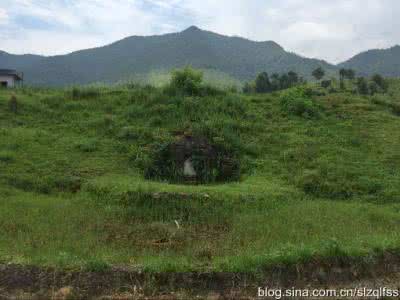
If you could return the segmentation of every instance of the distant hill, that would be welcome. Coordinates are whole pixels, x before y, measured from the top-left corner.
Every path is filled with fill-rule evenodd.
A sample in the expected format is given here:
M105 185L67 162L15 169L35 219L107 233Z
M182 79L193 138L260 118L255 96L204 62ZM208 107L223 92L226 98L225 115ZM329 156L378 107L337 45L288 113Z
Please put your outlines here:
M400 46L395 46L388 49L382 49L370 50L359 54L347 61L338 65L339 67L350 68L354 69L361 75L372 75L378 73L390 77L400 77Z
M44 59L44 57L36 55L29 55L31 54L23 55L15 55L2 51L0 51L0 69L13 69L24 70L30 67Z
M242 81L252 79L260 72L278 73L287 72L293 70L306 77L310 77L311 71L320 66L329 72L335 71L335 67L322 60L305 58L286 51L279 45L271 41L257 42L238 37L229 37L202 30L193 26L182 32L149 37L133 36L103 47L79 51L66 55L47 57L32 55L16 55L0 52L0 68L14 68L25 73L27 83L32 84L58 86L63 85L84 84L96 82L105 82L110 83L125 80L143 78L158 72L163 73L172 69L190 64L194 67L208 70L212 73L225 74L229 81L236 80Z

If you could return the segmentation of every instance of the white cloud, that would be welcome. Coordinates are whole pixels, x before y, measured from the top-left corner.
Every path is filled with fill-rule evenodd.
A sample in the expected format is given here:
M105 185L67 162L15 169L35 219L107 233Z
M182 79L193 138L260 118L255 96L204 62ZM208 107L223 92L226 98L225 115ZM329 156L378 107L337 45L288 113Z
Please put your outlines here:
M222 0L218 1L208 0L199 1L195 0L188 0L184 2L188 9L195 11L199 25L203 24L209 29L228 34L240 35L257 40L274 40L287 49L308 56L322 58L332 62L337 62L348 58L361 51L373 48L387 47L400 43L399 18L395 17L400 13L400 2L396 0L337 0L333 1L319 0L269 0L234 1Z
M104 42L102 39L95 36L88 36L88 35L64 32L54 32L48 31L34 30L26 33L22 36L18 36L12 39L4 40L0 46L9 49L13 49L14 51L7 50L13 53L27 53L44 54L42 55L50 54L52 55L63 54L75 51L79 49L84 45L84 48L92 48L102 44ZM23 50L20 49L18 45L23 45Z
M3 9L0 8L0 25L4 25L8 23L8 16L7 12Z
M35 22L44 22L48 28L35 28L35 23L31 24L31 28L27 28L16 23L8 29L2 31L7 33L8 38L3 40L0 45L1 49L14 53L30 53L54 55L61 54L81 49L107 44L130 35L146 35L154 33L150 25L157 23L155 16L142 11L136 1L116 0L103 0L69 1L67 5L57 1L23 0L9 2L8 10L23 19L28 17L32 23L32 17Z
M157 34L180 30L193 24L202 28L229 35L237 35L256 40L274 40L288 50L307 56L321 58L336 62L346 59L361 51L373 48L387 47L400 43L400 19L396 17L400 12L400 2L396 0L337 0L333 1L317 0L137 0L0 0L0 38L0 49L16 53L29 52L51 54L59 54L79 49L107 44L127 36ZM48 24L47 28L34 28L34 20ZM28 27L20 22L28 17L33 19Z

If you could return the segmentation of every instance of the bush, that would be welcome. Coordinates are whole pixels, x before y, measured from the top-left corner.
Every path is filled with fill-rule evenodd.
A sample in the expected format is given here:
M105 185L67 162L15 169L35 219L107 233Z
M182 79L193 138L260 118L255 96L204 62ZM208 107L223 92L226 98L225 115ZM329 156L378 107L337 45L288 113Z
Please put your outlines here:
M170 88L177 93L179 93L190 96L195 96L200 94L201 86L203 79L203 74L201 71L197 71L190 67L185 68L180 70L176 70L172 72L172 76L170 84Z
M0 154L0 162L7 163L11 163L15 161L16 159L16 157L14 153L6 151L1 151Z
M390 104L391 109L394 114L400 116L400 104L396 103L391 103L393 104Z
M358 93L361 95L367 95L369 92L369 88L368 83L366 79L362 77L360 77L359 79L358 77L356 84Z
M324 80L321 82L321 86L324 88L327 88L331 86L332 82L331 80Z
M168 95L179 96L213 96L226 95L227 92L209 84L203 84L203 73L190 67L186 67L186 68L173 71L171 81L169 85L164 88L164 93Z
M369 85L369 90L371 96L372 94L372 96L379 92L379 86L374 82L370 82Z
M98 141L95 139L88 139L76 143L76 149L77 147L80 151L88 153L94 152L97 150L98 146Z
M95 87L87 88L82 88L74 87L71 92L71 96L73 100L85 99L96 98L100 96L100 92L99 88L93 88Z
M283 110L290 114L310 118L314 118L319 116L319 110L317 105L310 98L306 96L306 91L302 88L294 88L284 93L281 97L281 105Z
M376 90L380 89L383 93L387 92L388 88L388 83L381 75L377 74L376 74L371 78L372 82L376 85Z
M82 181L81 177L72 175L64 175L62 176L56 177L54 180L54 187L57 191L62 192L70 192L75 193L79 191L81 189Z
M298 186L302 188L305 193L319 197L325 197L333 199L348 199L358 195L376 195L382 191L383 187L382 183L379 180L365 176L331 164L329 165L323 165L316 169L310 170L305 170L297 179Z

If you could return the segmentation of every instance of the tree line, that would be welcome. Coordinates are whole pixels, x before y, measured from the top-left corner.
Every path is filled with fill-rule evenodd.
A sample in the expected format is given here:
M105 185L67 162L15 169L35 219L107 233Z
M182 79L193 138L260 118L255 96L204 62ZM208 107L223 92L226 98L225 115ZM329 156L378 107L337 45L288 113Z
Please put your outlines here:
M252 82L248 82L244 84L243 91L245 93L265 93L277 91L286 89L300 84L304 84L306 81L294 71L290 71L287 73L281 74L275 73L270 76L267 72L263 72L257 75L256 79Z
M289 71L288 73L280 74L275 73L270 76L267 72L263 72L257 75L256 79L254 81L245 83L243 90L244 93L267 93L287 89L299 85L305 84L306 80L293 71ZM388 83L386 79L378 73L369 78L363 77L361 76L356 78L356 72L352 69L347 69L343 68L339 70L339 87L342 91L346 90L346 82L356 86L356 92L362 95L373 95L380 92L385 93L388 89ZM337 79L329 79L323 80L326 74L325 70L321 67L314 69L311 74L320 85L321 87L326 89L332 87L332 82Z

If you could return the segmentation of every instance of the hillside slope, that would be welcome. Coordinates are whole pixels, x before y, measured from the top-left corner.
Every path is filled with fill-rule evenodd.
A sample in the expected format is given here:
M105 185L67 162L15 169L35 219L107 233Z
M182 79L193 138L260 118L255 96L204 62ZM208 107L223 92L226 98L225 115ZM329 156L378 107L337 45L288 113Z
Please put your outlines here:
M12 288L34 292L44 289L55 290L68 286L78 287L78 292L88 293L102 286L101 292L112 290L124 291L129 284L144 287L143 293L189 290L196 285L206 294L213 288L232 290L232 277L241 286L263 286L279 278L293 288L298 281L323 283L327 286L337 283L336 278L359 279L363 276L387 275L394 265L398 274L400 239L400 141L393 133L400 131L400 80L391 80L388 93L371 96L354 95L349 91L331 92L311 85L274 93L247 95L200 86L205 90L196 96L173 93L173 89L135 86L90 87L67 89L30 88L0 91L0 284L3 294ZM211 173L205 152L193 151L189 156L197 174L227 174L225 167L240 161L240 176L224 182L215 180L208 184L190 184L177 181L173 175L183 168L170 163L179 151L176 142L191 136L205 138L208 142L199 144L203 150L211 145L221 159ZM146 175L161 161L166 171L150 178ZM323 93L308 93L314 88Z
M349 60L338 65L340 66L338 67L351 68L355 70L361 75L368 76L378 73L388 77L400 77L400 46L395 46L388 49L378 49L366 51L359 54L355 56Z
M113 82L144 77L150 72L159 71L163 72L189 64L197 68L213 70L224 73L231 77L241 80L253 79L256 74L263 71L282 73L292 70L297 72L304 76L310 76L312 70L319 66L327 70L334 70L334 66L320 60L304 58L292 53L287 52L280 46L273 42L256 42L237 37L229 37L202 30L196 27L191 27L182 32L156 36L143 37L133 36L104 47L79 51L66 55L49 57L29 56L0 55L0 68L15 68L24 72L28 84L61 85L84 84L95 82Z
M166 90L146 87L112 87L65 90L49 89L0 90L0 200L0 262L67 267L80 266L101 269L111 265L128 265L141 270L161 272L180 271L262 272L269 265L310 260L312 256L358 256L388 249L399 249L400 241L400 175L398 171L400 140L392 137L400 129L399 106L399 82L392 82L388 94L362 97L345 92L303 99L296 89L275 94L255 95L224 93L195 97L166 94ZM158 150L189 133L204 136L225 153L236 154L242 166L240 181L201 185L169 184L166 177L149 180L146 174L149 167L157 166L154 153L166 164L171 160ZM9 102L14 96L18 105L13 107ZM206 164L195 164L200 173ZM310 108L305 113L297 114L304 107ZM292 99L292 108L283 99ZM193 159L200 160L197 152Z

